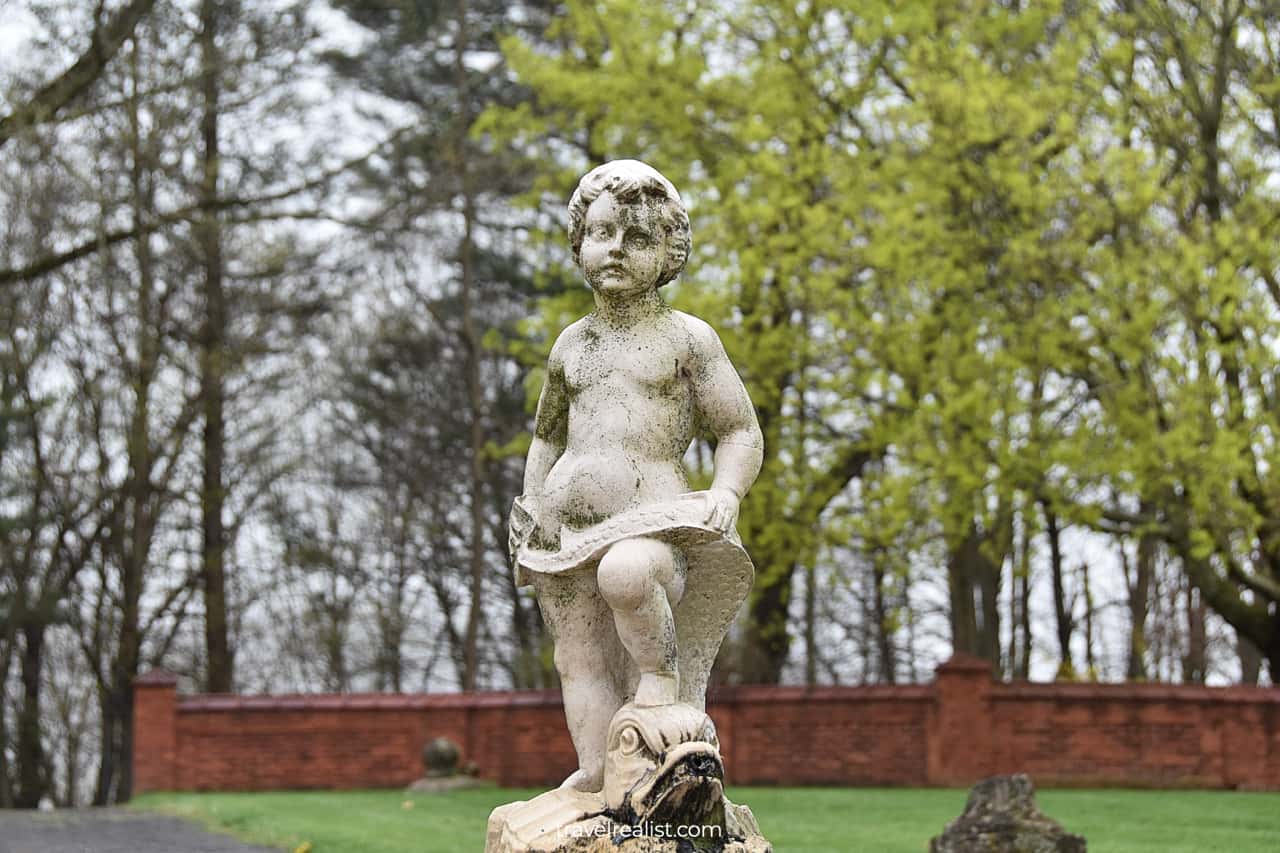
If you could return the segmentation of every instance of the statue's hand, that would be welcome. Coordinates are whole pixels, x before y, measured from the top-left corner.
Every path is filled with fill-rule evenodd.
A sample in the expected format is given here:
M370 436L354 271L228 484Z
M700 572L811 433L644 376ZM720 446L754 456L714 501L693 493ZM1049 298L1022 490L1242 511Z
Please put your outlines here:
M705 501L707 510L705 520L708 525L719 532L726 534L734 528L739 512L740 500L736 494L728 489L718 488L713 488L706 493Z
M513 503L509 518L508 535L509 556L514 564L518 549L528 540L536 527L537 506L535 501L525 496L519 496Z

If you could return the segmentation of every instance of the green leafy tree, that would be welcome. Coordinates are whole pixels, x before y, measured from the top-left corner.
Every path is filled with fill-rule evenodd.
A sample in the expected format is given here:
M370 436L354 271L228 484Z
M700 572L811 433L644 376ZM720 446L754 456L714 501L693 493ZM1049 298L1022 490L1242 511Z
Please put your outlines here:
M998 597L1002 567L1012 548L1013 519L1043 481L1042 449L1062 430L1062 400L1044 390L1054 383L1052 354L1040 340L1066 326L1059 304L1070 289L1086 223L1076 207L1083 158L1074 141L1091 93L1077 86L1090 16L1064 3L1024 10L979 4L854 5L761 3L727 10L687 9L677 4L573 4L551 33L567 47L556 55L511 41L506 47L514 68L539 95L534 108L493 118L493 128L529 142L549 138L581 155L570 168L547 173L545 188L560 196L585 161L637 155L651 160L689 194L700 249L673 300L716 325L749 387L767 440L763 474L743 509L741 526L758 568L739 676L752 681L777 681L787 657L789 598L795 576L819 558L824 526L835 536L857 535L873 549L944 544L955 646L999 661ZM561 323L567 305L562 297L546 302L543 331Z
M867 386L861 365L848 361L842 337L858 275L865 267L840 230L858 193L857 140L863 138L855 112L871 86L869 68L881 47L876 33L851 16L834 22L812 7L766 4L731 10L646 3L572 4L548 32L548 40L565 48L553 54L512 40L504 45L513 69L537 93L533 106L492 118L485 128L530 145L550 138L553 150L571 152L561 169L546 169L538 191L554 221L578 174L597 161L639 155L668 175L689 196L696 243L689 270L671 289L673 303L715 324L755 403L767 447L762 473L741 511L740 526L758 570L741 657L729 664L744 681L776 681L790 649L786 620L793 577L816 558L818 543L811 535L822 512L879 451L862 428L866 415L833 389ZM545 348L566 320L590 304L586 289L561 285L575 273L553 274L541 321L529 327ZM833 101L830 84L840 73L845 65L867 85L840 86Z
M1280 489L1276 476L1278 412L1275 362L1280 299L1275 180L1280 42L1270 4L1249 2L1154 3L1133 1L1120 4L1097 44L1121 156L1131 168L1101 174L1090 189L1108 203L1104 224L1111 243L1089 263L1091 323L1079 327L1076 344L1077 375L1087 384L1099 441L1077 469L1120 486L1129 501L1088 501L1101 527L1160 539L1177 556L1197 594L1268 660L1273 679L1280 670Z

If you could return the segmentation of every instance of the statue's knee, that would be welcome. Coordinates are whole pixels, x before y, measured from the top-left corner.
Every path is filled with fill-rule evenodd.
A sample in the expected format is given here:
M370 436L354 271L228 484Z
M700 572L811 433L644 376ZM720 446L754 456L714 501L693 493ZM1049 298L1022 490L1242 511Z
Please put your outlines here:
M679 570L673 565L671 570L666 577L659 577L659 581L665 590L669 605L674 609L682 600L686 584L686 576L684 572Z
M597 582L601 595L613 610L634 610L651 600L663 574L669 573L670 552L661 542L629 541L614 546L602 559L597 571Z

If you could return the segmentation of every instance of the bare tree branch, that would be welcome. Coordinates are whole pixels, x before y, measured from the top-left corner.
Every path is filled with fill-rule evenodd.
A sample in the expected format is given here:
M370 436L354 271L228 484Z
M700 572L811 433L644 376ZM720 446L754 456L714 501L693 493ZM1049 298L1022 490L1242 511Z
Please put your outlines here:
M0 119L0 148L15 135L23 130L52 120L61 109L89 87L101 74L107 64L131 35L142 17L153 7L155 0L134 0L105 22L100 19L102 6L98 6L96 23L90 45L71 67L39 90L28 101Z
M205 205L193 204L154 216L146 223L137 223L100 233L63 251L40 257L21 266L0 269L0 287L31 280L78 260L147 232L179 222L194 219L204 211ZM257 197L221 197L213 207L219 210L247 209L285 200L321 187L348 171L365 163L408 133L413 126L406 126L398 129L363 155L346 161L305 182ZM344 222L340 217L307 212L265 212L254 215L232 219L231 224L269 219L300 218ZM347 222L360 227L368 225L367 221Z

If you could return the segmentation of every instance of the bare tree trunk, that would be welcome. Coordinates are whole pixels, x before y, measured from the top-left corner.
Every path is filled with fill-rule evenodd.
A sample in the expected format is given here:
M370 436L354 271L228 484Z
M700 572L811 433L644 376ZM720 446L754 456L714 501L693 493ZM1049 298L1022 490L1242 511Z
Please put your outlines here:
M97 806L106 806L112 802L112 792L117 776L116 758L119 754L116 739L116 728L109 698L109 690L100 690L99 700L100 714L100 758L92 805Z
M1088 562L1081 562L1080 570L1085 608L1085 643L1087 679L1095 682L1098 678L1094 645L1096 636L1094 629L1094 614L1095 607L1091 587L1090 569Z
M109 549L120 570L118 645L100 690L101 756L93 803L100 806L129 800L132 792L132 683L139 670L141 643L140 615L145 573L153 540L151 418L150 388L154 377L158 346L153 310L154 274L148 224L153 210L148 158L142 136L137 95L142 85L138 71L138 45L136 39L130 56L132 73L130 107L132 204L137 233L134 246L139 275L138 310L138 366L131 383L134 397L127 436L128 478L124 486L125 512L121 513L122 529L114 531ZM102 583L108 582L104 571Z
M219 0L202 0L200 11L203 110L200 129L203 146L203 176L200 199L205 208L199 224L204 266L204 322L200 337L201 407L204 418L202 486L201 490L203 583L205 611L206 691L213 693L231 692L233 681L233 661L228 639L225 569L226 537L223 516L224 506L226 329L227 325L220 222L216 208L220 167L219 136L220 55L216 40L222 11Z
M391 601L385 606L389 612L384 613L378 660L379 678L379 689L388 689L396 693L402 692L404 663L402 653L404 630L404 596L407 574L402 553L398 551L394 558L397 562ZM406 530L409 525L402 525Z
M117 688L115 699L117 710L116 715L119 728L120 753L123 757L116 792L116 803L127 803L132 797L132 790L134 778L134 769L132 761L135 734L133 719L133 680L137 673L138 666L136 656L132 665L133 674Z
M748 598L750 613L742 648L741 681L747 684L775 684L779 682L788 656L790 645L786 616L791 598L792 581L799 566L793 561L773 566L757 565L757 582ZM756 541L759 537L751 537L749 533L743 536L744 541Z
M1052 578L1056 629L1060 659L1058 678L1071 680L1077 677L1072 657L1071 642L1074 626L1072 602L1067 599L1065 588L1065 574L1061 549L1060 531L1056 514L1046 505L1042 505L1046 523L1046 530L1050 547L1050 563Z
M1267 662L1268 672L1272 685L1280 684L1280 632L1275 632L1271 643L1266 647L1261 649L1263 656Z
M859 573L860 594L859 598L860 614L856 627L852 632L856 638L856 645L859 657L859 684L872 683L877 669L875 658L874 624L876 620L874 609L873 573Z
M116 677L102 696L101 703L103 749L97 787L94 798L94 805L102 806L126 802L131 798L133 778L132 755L133 730L132 719L132 677L121 679L120 673L129 668L129 663L115 667ZM137 673L136 656L131 668Z
M953 651L972 654L990 660L994 674L999 674L1001 669L999 627L999 567L983 550L984 538L974 523L962 542L953 551L949 559L948 569L951 599Z
M1129 654L1126 676L1131 681L1141 681L1147 678L1146 656L1147 652L1147 624L1150 607L1151 584L1154 576L1158 545L1157 539L1149 534L1139 538L1136 563L1131 578L1127 557L1121 548L1122 564L1125 572L1130 620ZM1148 508L1144 503L1139 510L1145 513Z
M1010 587L1010 616L1011 622L1009 655L1011 676L1016 679L1028 679L1031 653L1030 594L1031 557L1032 551L1030 525L1024 514L1020 533L1014 544L1013 569Z
M810 685L816 684L818 656L816 637L816 593L815 588L816 566L810 565L805 567L804 632L805 660L805 684Z
M873 566L873 599L879 675L879 682L893 685L896 681L896 658L893 645L892 627L884 592L886 576L881 557L877 554Z
M543 663L550 665L550 658L544 655L541 624L536 605L524 599L515 583L514 571L506 571L504 575L503 591L511 607L511 633L515 646L512 652L510 671L513 685L516 689L543 687L550 682ZM502 486L501 471L497 468L492 468L495 486L488 491L490 529L491 541L506 542L506 518L510 491Z
M511 628L516 647L513 651L515 658L513 662L513 686L518 689L542 686L540 659L541 648L538 635L531 623L531 615L515 584L513 572L507 572L506 592L511 604Z
M971 547L972 537L968 537L950 555L948 565L951 631L953 652L979 655L978 633L974 600L974 588L972 576L972 561L967 553Z
M66 732L65 751L63 763L64 777L64 785L59 806L65 808L75 808L78 798L77 787L81 774L81 759L83 750L84 732L77 725L73 715L68 708L68 712L64 717L63 722Z
M918 665L919 657L917 653L918 647L918 615L911 603L909 596L913 581L910 572L909 563L904 570L903 587L905 591L904 596L904 605L906 628L905 664L907 668L907 677L908 683L917 683L919 679Z
M13 804L13 794L10 783L10 770L8 758L9 731L8 726L8 704L0 700L0 809L11 808ZM10 632L11 628L6 619L0 617L0 625L4 626L6 637L0 647L0 698L4 698L12 660L12 645L8 641L11 637Z
M1000 637L1000 610L999 599L1001 566L982 551L979 543L977 558L977 568L980 586L979 635L979 647L981 656L991 661L996 675L1002 675Z
M348 614L340 601L331 601L326 617L329 623L323 635L323 645L326 667L325 690L335 693L344 693L350 690L350 682L346 654L348 642L347 633Z
M1262 656L1260 650L1246 637L1237 632L1237 651L1241 666L1241 684L1248 685L1258 685L1262 663Z
M1028 679L1033 645L1033 640L1030 603L1031 599L1030 564L1019 579L1019 588L1018 595L1020 603L1021 635L1020 663L1019 678Z
M41 680L46 626L38 615L22 628L23 650L21 657L21 679L23 691L23 700L17 719L16 769L17 774L14 804L19 808L35 809L48 791L48 779L45 773L45 756L41 732Z
M1187 649L1183 662L1183 681L1187 683L1204 684L1207 674L1207 652L1206 607L1197 589L1188 582L1186 590Z
M110 683L104 695L101 710L104 723L102 760L106 773L99 776L100 794L95 796L95 805L127 802L132 796L133 767L132 762L133 723L132 706L133 681L139 672L141 646L140 607L142 587L142 567L126 557L123 594L120 609L119 647L111 668ZM98 796L104 797L99 803Z
M467 135L471 122L465 53L468 49L467 6L465 0L457 0L456 83L461 110L456 155L463 196L463 237L459 252L461 271L461 301L464 343L467 351L467 382L470 411L469 439L470 467L470 598L463 653L462 689L471 691L477 687L479 671L479 638L483 612L482 603L485 562L484 529L484 497L485 477L483 412L484 400L480 374L482 340L474 316L475 285L473 263L475 213L475 201L470 179Z
M1008 644L1005 651L1006 658L1011 678L1020 678L1019 643L1019 634L1021 623L1019 610L1018 579L1021 568L1021 549L1019 544L1015 542L1009 587L1008 607L1009 625Z

